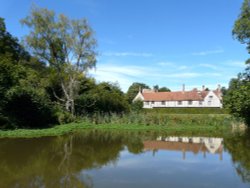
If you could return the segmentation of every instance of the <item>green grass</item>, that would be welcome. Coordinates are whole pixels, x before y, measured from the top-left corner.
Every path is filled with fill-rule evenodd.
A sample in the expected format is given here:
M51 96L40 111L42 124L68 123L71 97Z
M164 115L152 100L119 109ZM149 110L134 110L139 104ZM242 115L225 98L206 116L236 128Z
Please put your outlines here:
M137 117L126 117L128 116L118 118L116 116L104 119L102 122L99 122L95 119L90 119L80 122L61 125L58 125L54 127L45 129L20 129L4 131L0 131L0 138L30 138L34 137L57 136L77 132L85 130L116 130L123 131L127 130L136 131L155 131L171 133L185 133L190 134L194 133L204 134L219 133L223 133L231 130L232 120L229 115L169 115L165 116L159 115L155 116L151 114L151 116L143 114L137 115ZM142 122L142 118L147 118L145 119Z

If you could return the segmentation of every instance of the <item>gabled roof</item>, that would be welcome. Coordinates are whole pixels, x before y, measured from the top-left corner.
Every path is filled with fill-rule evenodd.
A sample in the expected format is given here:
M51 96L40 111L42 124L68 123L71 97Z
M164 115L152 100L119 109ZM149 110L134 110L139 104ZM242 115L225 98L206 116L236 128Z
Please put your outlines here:
M143 96L145 101L189 101L187 100L199 101L203 100L202 94L196 91L189 91L181 92L183 91L178 91L176 92L162 92L146 93L142 93Z
M209 91L200 91L193 89L195 90L189 91L185 91L167 92L143 92L142 94L144 98L144 101L190 101L188 100L197 101L203 101L206 96L208 95ZM220 99L221 99L220 92L219 90L213 90L214 94Z

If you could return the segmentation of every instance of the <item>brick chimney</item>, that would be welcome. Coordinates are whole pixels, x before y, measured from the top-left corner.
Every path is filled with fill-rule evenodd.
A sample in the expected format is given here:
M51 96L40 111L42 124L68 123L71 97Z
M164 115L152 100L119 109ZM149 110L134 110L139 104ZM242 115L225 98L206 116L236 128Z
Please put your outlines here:
M202 85L202 91L205 91L205 85Z
M182 87L182 92L185 92L185 84L183 84Z
M219 83L217 89L219 91L221 91L221 85Z

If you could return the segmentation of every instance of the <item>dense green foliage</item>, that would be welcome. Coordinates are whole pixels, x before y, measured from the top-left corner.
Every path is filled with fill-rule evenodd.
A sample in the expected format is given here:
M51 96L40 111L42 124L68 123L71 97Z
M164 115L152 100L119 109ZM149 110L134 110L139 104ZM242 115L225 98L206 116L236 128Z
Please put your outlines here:
M7 95L7 102L5 106L4 110L9 118L10 122L15 125L18 125L18 127L35 128L40 127L44 127L53 124L57 123L56 119L53 115L53 108L50 104L47 97L43 93L39 93L39 91L34 89L28 88L23 88L17 87L19 88L14 88L9 91Z
M57 102L60 102L68 112L71 112L73 116L75 112L75 99L78 95L80 87L79 83L80 83L83 76L90 69L95 67L96 63L96 53L95 49L96 45L96 41L93 35L93 31L86 19L72 20L62 14L57 15L52 11L45 9L33 7L29 16L22 20L21 19L22 24L30 28L30 33L26 37L26 44L30 47L32 55L47 63L50 71L49 77L51 81L58 82L57 84L60 88L60 97L54 88L52 86L53 93L57 99Z
M127 94L126 92L126 97L127 101L131 104L133 100L139 91L143 89L149 89L151 88L147 85L143 83L138 83L136 82L132 84L128 89Z
M164 92L170 92L171 90L169 88L165 87L159 87L158 85L154 85L156 86L153 86L153 88L155 91Z
M18 40L6 31L4 19L0 18L0 95L1 99L0 104L0 129L17 128L39 128L46 127L60 123L68 123L74 121L76 116L87 116L97 114L109 114L114 113L119 114L124 113L129 111L129 106L122 91L117 84L107 83L101 83L97 84L94 79L88 78L84 75L90 68L94 67L96 62L94 49L96 43L93 37L93 32L85 19L81 20L70 20L62 15L56 17L53 11L37 8L33 8L30 15L21 22L31 28L31 33L26 38L26 43L31 50L30 54L19 44ZM78 57L76 62L68 61L71 56Z
M234 27L232 32L235 37L242 43L247 45L247 49L250 54L250 19L250 0L244 0L244 1L241 8L241 12L238 18L235 22Z
M232 79L230 82L229 87L224 98L224 103L225 107L229 108L230 112L237 117L242 118L245 122L246 124L250 125L250 65L248 65L244 72L239 74L237 79ZM250 51L250 1L248 0L244 0L241 10L241 13L235 23L233 30L233 35L242 43L247 45L248 54ZM250 60L247 60L246 63L249 64Z
M121 91L118 85L106 82L102 82L104 83L96 84L94 87L83 93L76 99L76 113L81 116L82 115L92 115L96 113L106 114L117 113L121 113L128 112L129 108L127 101L125 99L124 95Z
M243 118L246 124L250 125L250 77L250 66L245 73L241 74L239 74L237 79L232 79L230 82L229 87L227 93L224 98L225 107L229 109L231 113L237 117L242 118Z

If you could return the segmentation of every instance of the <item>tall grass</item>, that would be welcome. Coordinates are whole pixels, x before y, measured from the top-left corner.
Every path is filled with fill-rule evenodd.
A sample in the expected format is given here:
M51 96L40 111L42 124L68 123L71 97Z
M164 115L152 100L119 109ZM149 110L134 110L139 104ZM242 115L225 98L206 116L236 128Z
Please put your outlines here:
M86 116L82 119L80 121L86 122L92 124L111 124L134 125L149 125L172 126L197 125L204 126L218 126L231 125L233 120L231 116L226 114L175 114L153 113L131 113L122 115L116 114L111 114L107 115L98 113L91 116Z

